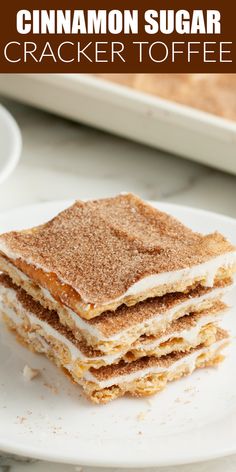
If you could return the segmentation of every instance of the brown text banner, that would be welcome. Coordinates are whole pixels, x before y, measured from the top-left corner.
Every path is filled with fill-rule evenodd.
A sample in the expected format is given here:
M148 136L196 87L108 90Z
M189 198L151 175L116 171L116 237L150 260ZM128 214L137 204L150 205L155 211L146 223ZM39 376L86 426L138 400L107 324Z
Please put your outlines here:
M24 2L17 0L1 6L1 15L0 72L5 73L168 73L236 73L235 27L236 17L236 3L219 0L164 0L157 2L153 0L140 1L128 0L113 0L112 5L106 1L100 0L98 9L98 2L94 0L87 0L85 9L85 2L59 0L55 2L48 0L24 0Z

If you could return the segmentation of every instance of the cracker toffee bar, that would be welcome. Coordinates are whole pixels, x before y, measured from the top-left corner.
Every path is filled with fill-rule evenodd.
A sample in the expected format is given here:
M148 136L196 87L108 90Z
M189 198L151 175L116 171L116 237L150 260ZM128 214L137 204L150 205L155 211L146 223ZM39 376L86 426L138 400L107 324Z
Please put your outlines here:
M161 332L156 336L148 336L142 335L135 343L128 345L121 345L119 349L111 351L105 354L101 350L96 350L82 338L78 341L69 330L62 325L56 312L44 308L23 290L12 283L8 276L1 274L0 279L0 294L1 298L0 309L6 322L11 329L15 330L24 341L38 352L43 352L51 358L57 358L63 367L73 373L74 376L80 378L86 370L92 367L96 368L117 363L122 359L128 362L147 356L161 357L173 352L185 352L201 344L207 345L214 342L216 333L216 324L227 307L223 302L218 301L208 310L184 316L168 325L167 329Z
M14 231L0 235L0 303L0 311L8 327L15 332L17 338L35 352L43 353L65 372L73 381L81 386L86 396L96 403L104 403L128 393L135 396L148 396L164 388L168 382L190 374L196 369L218 364L223 358L221 351L228 342L228 334L218 327L219 320L227 307L221 299L233 283L232 276L236 270L236 249L225 237L218 233L203 235L191 230L171 216L157 210L130 193L112 198L84 202L78 201L45 224L23 231Z
M25 281L25 290L29 285L40 286L46 292L45 301L48 295L73 311L83 318L91 319L108 310L115 311L122 303L130 306L151 297L162 296L170 292L183 292L198 284L211 287L215 282L232 276L236 269L236 250L219 232L204 236L192 231L171 216L157 210L131 194L106 199L76 203L45 224L29 230L7 233L0 236L0 250L1 254L0 269L15 276L15 283L20 278Z

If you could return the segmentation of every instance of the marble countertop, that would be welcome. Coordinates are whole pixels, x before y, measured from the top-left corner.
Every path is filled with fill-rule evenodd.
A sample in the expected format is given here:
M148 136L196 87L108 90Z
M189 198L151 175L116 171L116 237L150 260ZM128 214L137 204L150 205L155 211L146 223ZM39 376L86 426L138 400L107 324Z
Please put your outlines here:
M19 124L23 137L23 151L20 163L9 179L0 186L0 212L14 207L51 200L57 200L100 197L113 195L122 191L131 191L146 199L163 201L203 208L236 217L236 177L190 161L183 159L89 128L2 98L1 102L12 112ZM91 472L95 469L44 463L40 461L29 462L25 459L10 458L0 453L0 472L68 472L77 471ZM158 472L231 472L236 471L236 456L211 462L187 466L158 469Z

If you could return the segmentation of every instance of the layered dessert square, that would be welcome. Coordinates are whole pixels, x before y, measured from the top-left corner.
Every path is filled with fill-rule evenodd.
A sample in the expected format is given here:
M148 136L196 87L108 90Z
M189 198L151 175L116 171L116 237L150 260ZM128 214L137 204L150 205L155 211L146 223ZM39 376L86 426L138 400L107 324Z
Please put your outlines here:
M150 394L160 390L169 381L191 372L196 368L218 363L222 356L220 352L228 341L228 335L217 326L227 307L221 299L232 286L232 277L236 269L236 248L220 233L204 235L193 231L171 216L159 211L132 194L124 194L113 198L84 202L79 201L43 225L27 230L9 232L0 236L0 308L5 322L30 349L45 354L82 387L88 397L99 404L127 393L138 396Z
M73 205L45 224L29 230L8 233L0 236L0 270L7 272L16 283L24 287L27 292L49 307L49 300L53 299L64 305L85 319L91 319L108 310L115 311L122 303L130 306L148 298L159 296L172 292L183 292L198 284L210 288L219 280L231 277L236 268L236 250L220 233L205 235L194 232L171 216L157 210L132 194L127 194L111 198L85 202L78 201Z

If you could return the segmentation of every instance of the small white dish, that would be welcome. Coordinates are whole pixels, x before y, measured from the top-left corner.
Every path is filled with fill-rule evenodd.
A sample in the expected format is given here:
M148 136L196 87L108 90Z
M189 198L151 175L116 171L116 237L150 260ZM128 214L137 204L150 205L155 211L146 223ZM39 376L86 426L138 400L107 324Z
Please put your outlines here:
M2 183L12 172L16 166L20 157L22 146L22 140L20 131L18 126L15 120L9 112L1 105L0 106L0 165L0 183Z
M174 465L208 460L236 452L236 327L235 316L236 296L235 291L229 296L229 303L233 307L226 315L222 325L231 331L232 342L228 350L226 359L218 368L197 371L191 376L168 385L166 390L155 396L144 399L123 398L102 406L93 405L84 398L78 386L72 385L59 370L43 357L32 353L17 343L13 335L7 332L1 323L0 332L0 450L11 453L52 461L92 466L129 467L145 467ZM221 231L236 245L236 220L212 213L196 209L161 203L154 203L157 207L172 214L194 229L203 232ZM45 204L35 205L0 214L0 227L2 231L33 226L51 218L59 211L68 206L70 202L55 202ZM30 382L25 381L22 374L25 364L40 369L40 376Z

